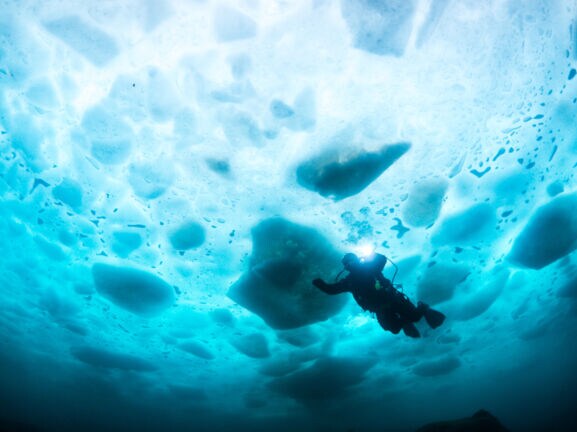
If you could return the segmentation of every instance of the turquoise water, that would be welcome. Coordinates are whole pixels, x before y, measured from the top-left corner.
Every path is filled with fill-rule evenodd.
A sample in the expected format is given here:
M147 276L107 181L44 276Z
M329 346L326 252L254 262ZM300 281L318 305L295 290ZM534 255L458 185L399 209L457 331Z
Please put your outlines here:
M0 429L49 431L192 430L412 431L428 422L467 417L484 407L513 431L576 431L577 299L577 233L576 26L577 6L574 1L314 0L242 0L0 1L0 270ZM367 254L374 250L385 255L399 268L394 280L413 301L424 300L448 316L444 326L434 330L419 322L420 340L387 333L346 294L329 297L312 286L314 277L332 281L340 273L343 253ZM389 263L384 272L391 279L395 268Z

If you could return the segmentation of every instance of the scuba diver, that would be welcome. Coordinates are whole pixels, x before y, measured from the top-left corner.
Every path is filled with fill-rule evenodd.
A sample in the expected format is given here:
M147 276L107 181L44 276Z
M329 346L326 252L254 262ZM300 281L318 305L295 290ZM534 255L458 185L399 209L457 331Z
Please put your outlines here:
M319 278L312 280L313 285L328 294L334 295L346 292L350 292L360 307L375 314L380 325L385 330L397 334L402 329L407 336L415 338L420 337L420 333L414 324L424 316L427 322L431 328L438 328L444 321L445 315L431 308L426 304L419 301L417 307L410 301L407 296L396 289L391 281L384 277L382 273L387 261L386 256L376 253L363 259L352 253L346 253L341 261L345 270L350 273L344 278L335 283L330 284Z

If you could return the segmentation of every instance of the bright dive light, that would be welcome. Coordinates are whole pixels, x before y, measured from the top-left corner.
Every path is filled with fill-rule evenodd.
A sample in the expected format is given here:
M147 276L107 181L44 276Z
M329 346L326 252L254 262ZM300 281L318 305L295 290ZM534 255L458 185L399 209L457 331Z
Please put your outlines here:
M375 248L374 246L369 244L364 244L366 245L361 245L356 248L356 252L358 256L362 259L362 258L366 258L374 254Z

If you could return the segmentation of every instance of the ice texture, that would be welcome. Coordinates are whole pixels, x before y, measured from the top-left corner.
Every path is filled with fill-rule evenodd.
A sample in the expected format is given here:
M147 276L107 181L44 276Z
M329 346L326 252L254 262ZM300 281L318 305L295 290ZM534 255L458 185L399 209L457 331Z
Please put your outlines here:
M403 54L412 29L411 23L415 9L415 0L393 0L389 1L367 0L341 0L341 8L343 17L346 21L351 31L355 47L373 54L399 56Z
M97 263L92 266L92 274L98 293L118 306L136 314L145 316L156 315L172 305L174 301L174 290L164 280L149 272L129 267L124 267L101 263Z
M201 343L196 341L187 341L179 344L178 347L182 350L191 354L197 357L207 360L211 360L215 358L214 354L205 346Z
M420 376L425 376L423 377L442 375L450 373L461 365L459 358L455 356L447 356L436 359L424 361L420 363L413 368L413 373Z
M270 352L268 346L268 342L264 335L260 333L253 333L233 338L230 343L241 353L252 358L266 358L270 356Z
M289 396L294 399L305 403L317 400L324 400L338 397L347 392L349 388L361 384L365 378L365 374L375 363L375 359L363 358L326 357L318 360L312 365L302 370L281 378L271 381L271 388L275 391Z
M80 346L71 348L72 355L81 361L92 366L101 368L127 370L146 372L158 369L153 363L135 356L99 348L88 346Z
M63 179L59 184L54 187L52 192L55 199L59 200L66 204L70 207L75 210L79 210L82 205L82 196L83 192L81 187L76 181L69 179Z
M540 269L560 259L573 251L577 248L577 194L574 193L560 196L537 208L524 228L516 238L508 257L515 264L534 269Z

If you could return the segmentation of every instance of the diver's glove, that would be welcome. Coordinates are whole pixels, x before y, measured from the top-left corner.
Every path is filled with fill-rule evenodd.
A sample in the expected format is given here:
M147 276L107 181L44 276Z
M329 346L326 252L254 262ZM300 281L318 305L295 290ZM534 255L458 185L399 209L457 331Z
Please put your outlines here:
M313 280L312 283L314 286L320 289L325 288L327 285L327 283L323 280L319 278L317 278Z

